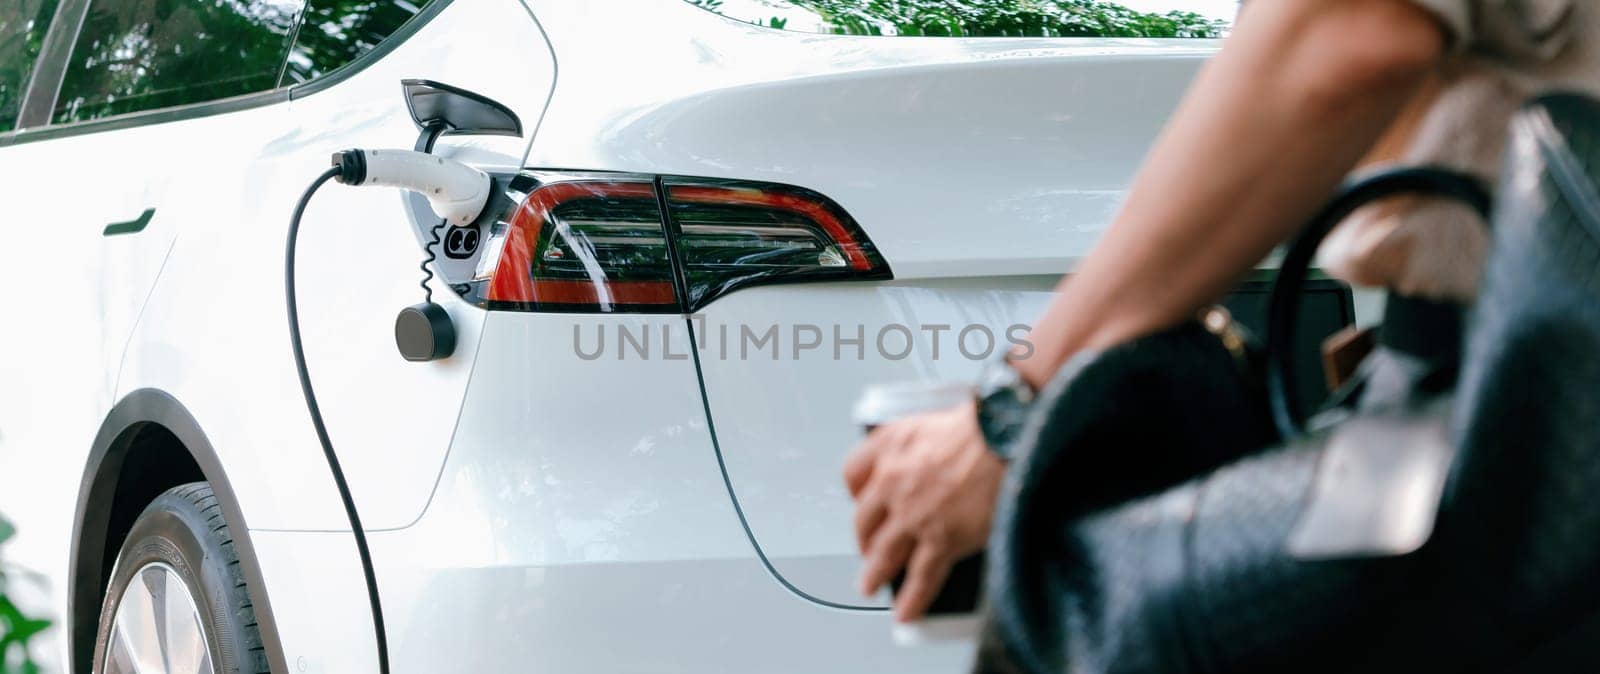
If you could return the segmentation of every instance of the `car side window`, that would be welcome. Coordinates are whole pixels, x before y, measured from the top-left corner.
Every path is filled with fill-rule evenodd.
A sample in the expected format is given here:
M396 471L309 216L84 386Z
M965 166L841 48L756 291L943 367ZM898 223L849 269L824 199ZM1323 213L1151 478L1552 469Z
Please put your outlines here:
M307 82L326 74L364 55L393 34L430 3L422 0L308 0L304 20L289 55L282 82L286 85Z
M0 3L0 133L13 130L30 77L58 3L57 0L10 0Z
M300 0L92 0L74 45L52 116L52 123L66 123L225 98L276 88L301 4Z

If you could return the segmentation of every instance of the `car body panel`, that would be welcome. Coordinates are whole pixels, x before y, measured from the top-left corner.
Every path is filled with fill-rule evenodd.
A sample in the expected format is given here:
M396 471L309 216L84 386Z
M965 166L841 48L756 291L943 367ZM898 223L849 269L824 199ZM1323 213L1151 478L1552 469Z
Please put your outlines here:
M1130 176L1200 64L1218 47L1213 40L877 38L785 33L724 19L679 2L633 2L615 19L600 5L552 0L529 0L560 55L562 75L529 156L530 165L757 180L800 185L826 194L853 215L883 252L898 278L955 275L1062 274L1084 254L1113 215Z
M478 370L467 393L461 425L431 505L413 527L369 535L380 576L395 672L480 671L954 671L964 666L970 644L899 650L890 644L887 614L829 609L798 599L773 581L741 529L720 476L688 350L688 323L681 317L600 317L493 313L485 325ZM619 329L650 340L653 358L645 360L615 344ZM574 346L580 336L587 355L603 331L608 346L591 360Z
M462 302L436 278L432 297L450 312L458 333L456 350L450 358L421 364L402 360L395 345L394 320L400 309L423 301L420 234L403 195L389 189L348 189L335 186L321 190L304 217L297 268L302 332L308 365L327 427L367 529L397 528L413 522L422 513L455 429L461 400L475 361L477 338L485 313ZM537 26L516 0L452 3L420 31L379 62L331 88L291 102L289 129L299 130L278 139L266 155L279 162L263 178L279 196L272 200L290 207L312 177L326 165L331 149L410 147L418 133L401 94L400 79L425 76L469 89L509 105L523 117L525 135L536 125L554 77L554 65ZM437 154L461 158L485 169L513 170L520 165L528 143L525 137L445 136L436 145ZM263 214L264 245L280 245L287 210ZM264 418L305 418L303 402L295 394L284 401L291 407ZM281 270L260 279L274 286L281 284ZM262 317L281 326L281 315ZM287 335L274 335L280 351Z
M349 672L379 672L373 637L372 614L353 537L346 532L251 531L257 561L270 594L285 664L295 673L330 674Z
M474 672L758 672L806 674L820 672L875 674L884 672L953 673L969 671L974 644L960 641L900 648L892 643L890 614L832 609L799 599L773 581L755 559L665 560L648 564L604 563L551 566L502 564L434 569L412 567L384 573L384 596L395 673ZM376 553L393 558L411 553L407 545L389 546L393 531L373 535Z
M911 381L972 381L983 361L1012 346L1007 337L1025 341L1025 327L1048 303L1055 278L1044 275L993 278L900 280L873 284L820 284L789 288L758 288L731 294L702 311L701 362L718 441L739 502L762 549L784 577L804 591L823 600L852 605L882 605L857 594L860 561L851 527L853 507L840 473L846 455L861 438L861 430L851 421L853 403L868 384ZM758 350L740 331L745 328L758 335L776 326L776 345Z
M849 421L849 406L867 384L911 380L965 380L1043 310L1056 281L1086 255L1113 216L1139 161L1216 42L1203 40L869 38L786 33L729 21L681 3L638 3L619 19L601 21L594 5L531 0L560 56L562 77L529 158L529 164L761 180L798 185L824 193L849 212L887 259L894 282L763 287L734 292L701 309L700 363L720 451L754 537L783 578L811 599L855 606L882 605L857 594L854 583L859 565L839 466L860 435ZM875 342L880 331L898 326L918 335L910 353L897 359L898 341L885 355ZM864 359L834 359L834 328L850 340L859 326L867 336ZM997 345L980 349L978 332L968 333L976 359L959 354L955 338L967 326L980 326ZM741 329L758 339L774 327L780 346L747 357ZM815 328L823 348L795 352L796 337ZM619 37L632 48L620 53L606 46ZM947 326L937 358L934 342L939 326Z

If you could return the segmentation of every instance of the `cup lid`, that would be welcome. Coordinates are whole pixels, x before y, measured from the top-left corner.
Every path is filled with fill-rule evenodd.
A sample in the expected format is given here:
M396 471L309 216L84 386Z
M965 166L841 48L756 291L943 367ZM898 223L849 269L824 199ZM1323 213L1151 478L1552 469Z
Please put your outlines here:
M921 412L943 409L964 403L972 399L974 389L970 383L915 381L872 385L866 388L858 399L854 409L854 419L860 425L873 426Z

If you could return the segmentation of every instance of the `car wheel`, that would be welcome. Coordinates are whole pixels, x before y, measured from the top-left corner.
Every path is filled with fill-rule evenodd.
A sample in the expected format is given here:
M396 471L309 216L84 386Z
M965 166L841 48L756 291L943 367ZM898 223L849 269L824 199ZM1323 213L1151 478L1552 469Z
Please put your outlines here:
M162 673L207 674L263 674L269 670L246 585L231 536L216 498L207 483L195 482L170 489L152 502L136 521L118 555L99 620L94 659L95 671L103 674Z

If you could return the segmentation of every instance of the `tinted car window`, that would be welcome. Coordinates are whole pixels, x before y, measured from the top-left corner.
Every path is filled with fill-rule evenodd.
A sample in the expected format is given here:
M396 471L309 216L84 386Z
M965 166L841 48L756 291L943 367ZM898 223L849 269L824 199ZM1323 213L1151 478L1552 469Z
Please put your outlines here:
M304 20L289 56L283 83L292 84L309 81L349 63L372 49L395 32L429 3L421 0L309 0Z
M276 88L301 2L297 0L93 0L72 51L51 121L63 123L236 96Z
M685 0L707 10L756 25L796 31L857 35L990 37L1221 37L1237 9L1237 0Z
M7 0L0 3L0 132L11 131L14 127L29 78L57 4L57 0Z

